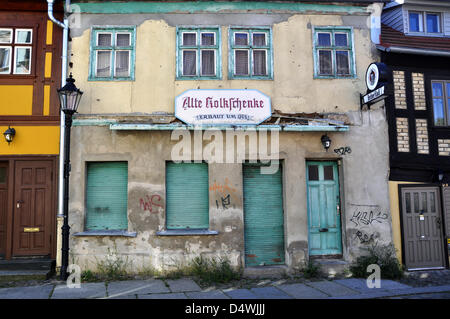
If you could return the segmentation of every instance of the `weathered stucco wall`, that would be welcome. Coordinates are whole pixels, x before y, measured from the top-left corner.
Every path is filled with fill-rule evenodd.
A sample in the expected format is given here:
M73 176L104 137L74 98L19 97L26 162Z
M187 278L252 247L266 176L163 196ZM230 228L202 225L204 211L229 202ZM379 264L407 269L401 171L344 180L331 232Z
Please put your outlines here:
M369 15L296 14L288 15L252 14L248 16L241 14L230 15L222 14L208 15L214 17L214 25L221 25L222 70L223 80L176 80L176 27L177 15L144 15L148 20L143 19L141 15L113 15L89 14L81 19L81 27L72 33L71 52L72 71L77 83L85 92L79 109L79 113L133 113L174 112L174 97L189 89L258 89L272 98L272 107L283 112L343 112L357 109L359 105L359 92L365 91L364 77L368 65L377 59L374 46L370 41ZM111 21L116 21L117 25L136 25L137 20L135 81L113 82L88 81L89 59L90 27L94 25L111 25ZM228 26L249 26L257 24L273 27L273 80L231 80L227 79L228 67ZM357 77L346 79L313 79L313 26L332 26L353 26ZM205 14L182 15L180 25L209 25L211 19L201 19Z
M209 163L209 210L210 230L218 231L219 235L195 236L160 236L155 233L165 228L165 162L171 160L171 152L178 139L171 140L171 131L113 131L107 126L75 126L72 131L74 141L86 141L82 143L72 142L71 200L70 204L71 252L74 262L85 268L95 269L97 262L105 257L110 249L116 246L118 255L130 261L130 270L137 271L147 268L166 269L169 265L180 266L199 255L228 257L234 266L243 266L245 262L244 249L244 225L242 164ZM321 132L282 132L279 136L279 156L282 161L283 177L283 193L286 264L291 268L300 268L308 257L308 228L306 188L306 160L340 160L341 214L344 260L350 261L362 253L361 249L377 242L381 245L391 243L392 237L387 178L388 162L387 130L384 110L380 109L376 111L347 113L353 122L349 132L337 132L328 134L332 140L332 148L326 153L320 141ZM128 161L128 232L137 232L137 237L91 236L72 236L76 233L84 231L85 217L85 182L86 164L90 161ZM231 191L231 205L226 208L217 208L215 201L220 199L220 189L213 185L227 185ZM353 151L340 157L331 149L348 146ZM245 150L245 159L252 159L248 144ZM192 140L192 153L190 159L194 159L194 140ZM203 152L209 142L203 141ZM206 160L205 156L195 158Z

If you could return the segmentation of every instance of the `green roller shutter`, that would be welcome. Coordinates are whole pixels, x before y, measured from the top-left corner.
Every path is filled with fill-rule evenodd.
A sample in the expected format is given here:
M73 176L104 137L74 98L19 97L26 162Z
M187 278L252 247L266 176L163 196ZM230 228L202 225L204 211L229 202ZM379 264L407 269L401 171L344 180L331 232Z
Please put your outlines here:
M246 266L268 265L285 264L284 237L283 200L281 165L277 172L273 174L261 174L260 165L252 164L245 164L243 169L244 181L244 221L245 243L245 258Z
M209 226L209 196L208 165L205 163L176 163L168 162L166 169L166 203L167 222L166 220L167 229L207 229Z
M96 163L88 163L87 168L87 179L86 202L87 209L86 226L86 230L125 230L128 228L127 217L127 195L128 173L128 167L126 162L104 162Z

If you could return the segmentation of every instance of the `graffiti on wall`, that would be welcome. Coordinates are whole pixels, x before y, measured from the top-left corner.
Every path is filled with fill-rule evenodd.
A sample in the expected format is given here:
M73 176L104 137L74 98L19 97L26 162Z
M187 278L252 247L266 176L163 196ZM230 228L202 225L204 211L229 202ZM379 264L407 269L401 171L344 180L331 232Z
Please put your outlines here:
M225 178L225 182L223 183L217 183L215 180L213 185L209 187L209 191L214 193L214 196L216 196L216 200L215 201L217 209L229 209L232 204L232 197L231 195L236 192L236 189L230 185L228 178Z
M359 210L355 211L350 219L350 221L354 223L355 227L361 226L364 225L371 225L375 223L383 223L388 217L389 216L385 213L380 212L382 211L374 211L372 210L368 211Z
M375 237L374 239L375 234L371 234L370 236L367 234L360 231L357 231L355 237L358 238L361 244L366 244L373 243L375 239Z
M388 214L383 212L378 205L362 205L350 204L356 208L350 218L350 221L356 229L355 238L362 244L371 244L376 243L376 239L380 235L372 230L374 226L388 222Z
M159 208L163 208L161 196L157 194L153 194L151 195L147 195L143 198L140 198L139 202L140 204L140 208L152 214L156 214L159 213Z

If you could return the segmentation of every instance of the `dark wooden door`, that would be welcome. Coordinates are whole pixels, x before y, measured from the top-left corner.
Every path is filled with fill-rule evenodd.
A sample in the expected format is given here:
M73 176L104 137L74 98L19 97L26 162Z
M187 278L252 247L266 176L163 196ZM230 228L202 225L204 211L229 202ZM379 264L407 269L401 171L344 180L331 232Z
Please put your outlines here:
M441 268L445 267L444 252L443 222L442 218L439 187L406 187L401 190L402 204L402 216L405 263L408 270L432 268Z
M8 162L0 162L0 257L4 257L6 253L6 225L8 205Z
M51 239L52 191L52 182L53 168L52 161L17 161L15 167L14 213L13 220L13 256L49 255L51 251Z

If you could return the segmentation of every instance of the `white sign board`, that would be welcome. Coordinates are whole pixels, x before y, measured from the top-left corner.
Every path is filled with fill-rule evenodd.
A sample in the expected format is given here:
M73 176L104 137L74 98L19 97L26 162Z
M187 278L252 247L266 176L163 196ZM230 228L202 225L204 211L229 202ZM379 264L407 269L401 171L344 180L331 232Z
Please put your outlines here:
M385 87L383 86L376 90L364 96L363 99L364 103L367 103L376 99L384 95L385 93Z
M271 101L269 97L257 90L249 89L251 90L216 89L200 89L198 90L188 90L175 98L175 116L182 121L191 125L255 125L262 122L271 116Z

